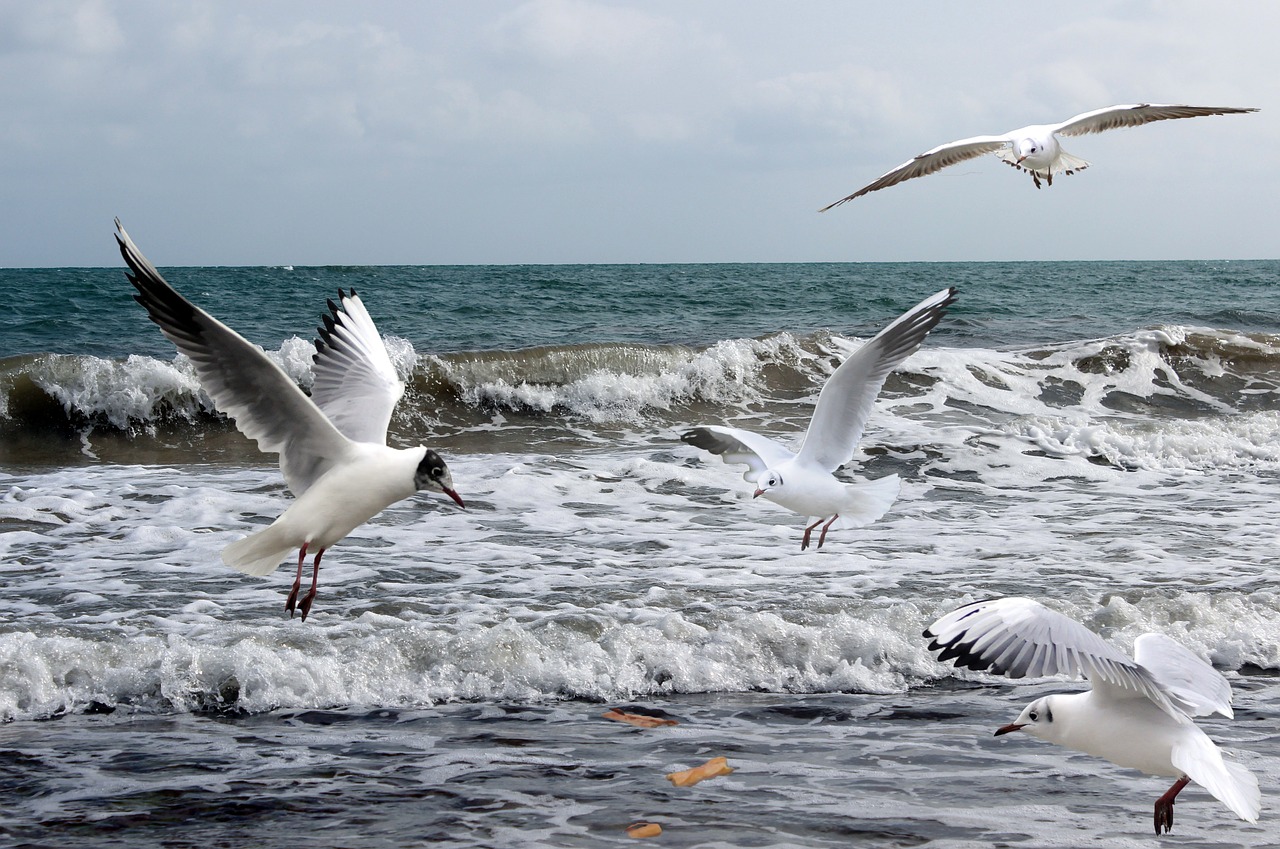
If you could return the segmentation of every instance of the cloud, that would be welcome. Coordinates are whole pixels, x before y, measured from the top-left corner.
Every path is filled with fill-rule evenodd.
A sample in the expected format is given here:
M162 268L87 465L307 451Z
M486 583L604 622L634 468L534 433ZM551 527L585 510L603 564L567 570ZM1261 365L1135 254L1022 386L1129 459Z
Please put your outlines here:
M104 0L48 0L40 3L13 3L0 7L0 30L8 35L0 36L8 50L31 51L49 54L88 55L110 55L123 46L123 34L116 18Z
M493 92L480 91L472 82L456 79L434 82L426 99L426 121L414 122L424 134L459 143L477 143L486 147L517 148L540 144L555 145L559 143L579 144L588 141L594 131L592 119L584 112L550 106L518 90L506 89Z
M920 2L779 4L757 0L546 0L461 4L442 0L219 2L50 0L0 6L0 177L9 202L0 220L11 232L0 263L67 262L82 230L134 209L151 211L175 246L205 245L192 259L226 258L226 247L277 246L292 263L338 250L322 233L338 216L367 261L578 259L914 258L1039 256L1042 246L1024 248L971 222L983 216L955 210L1054 217L1079 229L1130 209L1143 228L1095 227L1102 236L1071 241L1083 257L1218 252L1257 256L1273 251L1264 230L1273 177L1233 162L1231 144L1262 151L1278 141L1269 81L1277 68L1268 40L1280 13L1262 4L1083 2L1060 18L1033 22L990 11ZM1262 114L1103 134L1076 143L1096 167L1071 184L1031 194L1008 170L981 161L813 219L811 211L934 144L1121 102L1149 99L1261 106ZM1233 192L1213 223L1177 211L1198 207ZM924 244L902 234L929 231ZM1145 138L1154 148L1134 159Z
M739 65L720 37L705 31L700 25L638 8L574 0L532 0L502 15L486 28L492 65L481 70L487 79L497 74L543 110L584 116L579 126L590 126L594 143L630 149L651 144L699 143L718 136L712 126L726 114Z
M811 154L815 145L844 150L859 143L874 149L887 130L900 130L903 124L910 123L899 81L887 71L849 64L830 69L800 72L759 80L744 90L737 105L738 138L746 143L768 146L791 146Z
M549 67L581 69L583 64L633 68L636 64L661 62L677 50L682 38L682 30L674 21L634 8L607 6L582 0L532 0L501 16L492 27L495 49Z

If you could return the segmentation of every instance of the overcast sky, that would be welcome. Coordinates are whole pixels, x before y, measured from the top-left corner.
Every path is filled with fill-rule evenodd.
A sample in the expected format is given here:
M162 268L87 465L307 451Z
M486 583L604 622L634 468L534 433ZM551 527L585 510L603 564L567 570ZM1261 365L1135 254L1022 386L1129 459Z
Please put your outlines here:
M110 224L116 214L158 265L1277 258L1280 136L1280 4L1249 2L1082 2L1053 4L708 0L352 3L345 0L83 0L0 0L0 267L118 265ZM815 211L918 153L946 141L1066 118L1102 106L1143 101L1261 107L1259 114L1172 121L1065 141L1094 167L1037 192L1028 178L988 156L857 200L824 214Z

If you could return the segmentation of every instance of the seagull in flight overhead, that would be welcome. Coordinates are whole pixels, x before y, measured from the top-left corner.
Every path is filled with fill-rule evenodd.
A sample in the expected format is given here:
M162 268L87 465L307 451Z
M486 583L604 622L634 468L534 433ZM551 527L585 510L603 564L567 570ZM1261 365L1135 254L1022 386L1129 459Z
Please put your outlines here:
M404 391L376 327L356 293L339 291L338 304L330 300L316 344L313 393L309 398L262 350L176 292L138 249L117 219L117 240L138 300L161 330L193 364L201 384L221 410L264 452L279 453L282 473L296 500L271 526L225 547L223 562L249 575L266 576L298 547L297 575L285 607L292 616L296 607L305 622L316 594L320 560L325 550L390 505L421 490L442 492L463 508L445 461L434 451L425 447L394 449L386 445L386 430L395 406ZM298 602L304 561L309 550L315 550L310 591Z
M743 478L758 485L753 496L765 498L803 516L818 518L804 529L801 550L809 548L812 530L825 521L816 546L821 549L829 529L840 519L842 528L863 526L879 519L895 501L901 484L896 474L871 481L845 484L832 474L851 460L878 395L889 373L918 348L955 298L955 288L947 288L931 296L893 322L842 363L823 386L807 432L797 454L770 438L746 430L721 426L700 426L683 433L681 441L721 456L727 463L743 463L749 467Z
M1008 164L1030 173L1037 189L1041 187L1041 179L1051 186L1055 174L1072 174L1088 167L1090 163L1063 150L1057 136L1078 136L1126 127L1133 127L1161 120L1256 112L1257 108L1220 107L1150 104L1112 106L1080 114L1060 123L1026 126L1001 135L976 136L944 144L927 151L900 165L859 190L823 208L822 212L874 191L890 187L910 179L929 175L951 165L992 152Z
M953 660L957 666L1020 678L1059 675L1088 678L1093 688L1086 692L1043 696L1025 707L1015 721L996 730L996 736L1018 731L1151 774L1177 778L1173 786L1154 803L1155 833L1172 829L1174 798L1193 780L1245 821L1256 822L1261 810L1257 779L1242 766L1224 761L1218 747L1192 720L1215 713L1232 718L1230 685L1224 677L1196 655L1166 636L1149 632L1135 639L1133 659L1079 623L1028 598L1011 597L967 604L935 621L924 633L940 661Z

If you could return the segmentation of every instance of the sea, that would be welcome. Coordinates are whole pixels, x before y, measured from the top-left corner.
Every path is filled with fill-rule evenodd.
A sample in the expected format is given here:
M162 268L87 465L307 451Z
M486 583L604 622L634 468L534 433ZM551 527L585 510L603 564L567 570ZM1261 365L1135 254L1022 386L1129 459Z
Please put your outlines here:
M1088 686L1065 678L1014 681L938 663L921 633L937 617L973 599L1027 595L1075 618L1127 651L1144 632L1168 634L1222 671L1235 691L1235 719L1203 718L1200 726L1261 780L1263 817L1251 826L1193 784L1179 797L1169 846L1277 847L1280 837L1280 261L168 268L144 236L139 243L178 290L266 351L305 390L324 300L354 287L376 321L407 390L390 426L393 446L430 445L446 459L466 509L428 492L395 504L325 554L316 604L305 623L283 609L294 568L252 579L221 564L221 548L272 521L291 501L277 465L216 411L188 364L143 313L121 268L0 269L8 306L0 315L0 846L21 847L623 847L1151 847L1153 802L1171 784L1021 735L992 736L1036 696ZM752 495L742 471L679 440L689 426L724 423L799 442L824 381L850 352L909 307L951 285L958 299L923 345L886 382L847 478L902 477L902 494L882 520L801 551L802 518ZM724 756L731 773L679 788L665 776ZM676 722L647 729L603 717L612 708ZM635 822L657 823L660 836L630 837Z

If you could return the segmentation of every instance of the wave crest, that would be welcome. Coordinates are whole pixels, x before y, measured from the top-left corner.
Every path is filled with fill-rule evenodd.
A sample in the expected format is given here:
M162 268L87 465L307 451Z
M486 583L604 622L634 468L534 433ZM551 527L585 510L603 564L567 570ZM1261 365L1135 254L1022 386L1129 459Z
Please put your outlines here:
M760 340L727 340L700 351L680 346L578 346L480 354L461 358L430 357L433 366L465 405L475 408L579 416L592 421L640 421L650 410L668 411L681 404L703 403L738 406L758 401L767 389L766 372L770 365L790 367L811 356L791 334L781 334Z
M368 704L395 706L463 700L572 698L607 701L678 694L757 691L803 693L899 693L939 678L981 679L987 676L938 663L918 635L928 621L966 599L948 599L925 603L868 604L838 611L784 615L769 611L753 611L715 621L663 607L642 605L616 617L597 610L523 621L508 618L450 626L370 612L322 634L299 637L294 629L255 622L209 622L196 637L8 633L0 637L0 722L119 707L160 713L223 710L252 712ZM1226 669L1277 668L1279 621L1269 594L1182 592L1127 601L1119 596L1067 610L1126 648L1141 632L1164 632ZM198 616L197 607L211 602L196 602L184 612Z
M1056 457L1082 456L1119 467L1196 467L1280 461L1265 445L1274 444L1274 419L1264 414L1280 412L1280 337L1168 325L1107 338L1013 350L925 346L891 376L877 405L873 428L887 416L912 440L930 441L929 429L956 424L1013 435ZM599 344L419 356L407 340L387 337L388 352L408 388L392 426L405 439L448 432L492 432L496 423L526 417L539 427L585 433L584 426L618 425L649 430L697 421L751 418L763 427L802 428L823 380L862 342L821 334L802 338L783 333L756 339L729 339L701 349L677 345ZM156 435L175 428L228 430L183 356L167 361L134 355L120 361L88 356L39 355L0 361L0 432L21 431L33 440L84 432ZM269 354L304 391L312 384L311 343L294 337Z

